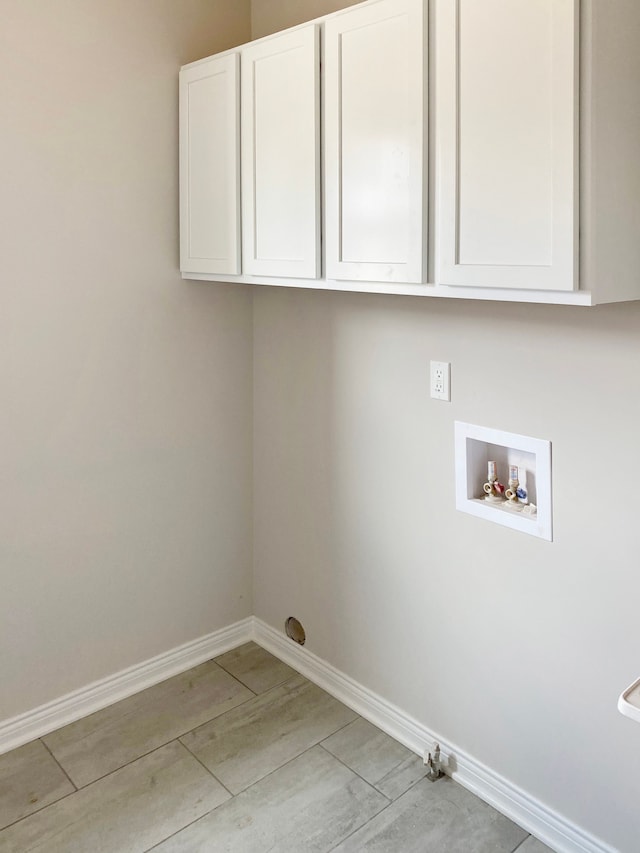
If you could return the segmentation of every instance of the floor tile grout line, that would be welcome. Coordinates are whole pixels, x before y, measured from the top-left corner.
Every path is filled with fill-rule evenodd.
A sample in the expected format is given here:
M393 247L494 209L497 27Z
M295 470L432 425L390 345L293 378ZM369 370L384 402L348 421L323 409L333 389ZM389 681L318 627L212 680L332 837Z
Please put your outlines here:
M366 820L361 826L357 827L333 845L326 853L331 853L337 849L341 845L347 841L357 833L365 828L370 823L394 804L391 800L386 805L373 815Z
M363 720L365 719L354 711L352 712L357 715L354 719L349 721L341 726L333 732L322 739L318 744L324 744L324 742L342 731L359 720ZM344 707L349 708L345 705Z
M78 791L78 787L73 781L68 773L64 767L46 743L42 737L37 740L39 740L42 744L51 757L62 771L74 789L74 793Z
M229 794L232 799L235 796L227 787L213 772L210 768L205 765L202 761L187 745L183 743L181 739L177 739L181 744L189 753L207 772L207 773L211 775L215 781L219 783L224 790Z
M179 743L185 750L186 748L177 737L162 744L119 767L95 779L83 786L78 787L69 779L75 790L50 803L49 803L0 829L0 833L12 826L31 817L31 816L43 811L59 803L68 798L87 790L97 783L102 781L113 775L119 771L129 767L136 762L151 755L155 752L168 746L173 743ZM191 754L190 750L187 751Z
M335 843L326 853L329 853L357 832L363 828L371 821L387 809L394 801L390 799L369 782L361 776L357 772L331 753L323 745L321 740L307 747L307 748L278 767L274 769L236 794L231 794L231 799L226 801L183 827L156 844L152 847L147 849L144 853L149 853L171 838L203 819L234 799L248 792L254 787L267 779L314 749L319 748L329 757L333 759L358 778L372 790L379 794L387 801L382 808L369 818L361 825ZM354 721L350 722L339 728L333 734L344 729ZM333 735L328 735L325 740ZM217 777L213 776L218 781ZM223 785L227 791L228 789Z
M385 782L390 776L394 775L399 772L399 768L407 763L407 761L411 760L411 755L409 758L402 761L391 770L388 772L375 783L376 787L381 784ZM426 766L423 764L421 766L425 768L422 776L415 780L415 782L410 783L407 789L415 784L423 778L427 773ZM420 761L419 756L412 756L416 758Z
M179 743L230 795L230 798L177 830L158 842L152 847L147 849L144 853L148 853L158 846L200 820L206 817L226 803L249 791L256 785L262 782L304 755L317 747L322 749L324 753L334 759L343 766L359 778L372 789L389 801L377 814L379 814L387 808L393 802L358 774L351 768L335 756L322 746L322 742L318 741L310 745L301 752L288 760L278 767L256 780L236 794L232 793L191 751L191 750L182 743L179 738L176 738L156 748L160 749L172 743ZM5 830L52 806L61 801L91 787L98 782L103 780L117 772L121 767L89 783L85 786L75 790L55 801L46 805L0 829L0 835ZM139 757L144 758L156 751L155 749ZM122 767L127 767L134 763L140 759L135 759ZM333 734L345 728L347 724L339 728ZM347 836L338 843L340 843L350 836ZM332 736L328 735L325 740ZM366 825L368 821L361 825Z
M392 803L397 802L400 798L406 794L425 779L426 775L426 770L425 774L418 779L413 782L400 794L395 798L391 800ZM377 787L376 790L380 790Z
M261 693L257 693L245 684L238 678L227 670L217 662L215 658L211 658L210 661L204 661L213 663L235 681L252 694L251 696L248 696L236 705L228 709L221 714L216 715L191 728L173 735L170 739L159 744L135 757L121 765L95 778L83 785L76 785L64 768L60 765L66 776L74 787L75 791L70 793L75 793L84 789L103 779L120 770L133 764L141 758L144 758L162 747L167 746L175 741L179 742L185 749L188 749L189 753L195 757L194 753L182 742L181 738L185 737L200 728L214 722L214 720L220 720L237 709L242 707L255 699L265 697L271 692L283 687L295 678L301 678L305 681L310 681L295 670L292 670L294 674L285 680L273 685L267 690ZM326 737L331 737L332 734L335 734L342 729L338 729ZM43 742L48 752L52 752ZM179 677L185 673L180 673L179 676L171 676L173 677ZM55 763L60 764L57 758ZM211 776L217 779L212 772ZM223 785L226 791L228 789ZM172 680L167 678L167 681ZM47 806L42 807L47 809ZM42 812L42 809L37 810ZM349 725L347 722L345 725ZM54 759L53 753L51 753ZM68 794L64 796L70 796ZM308 682L312 684L313 682Z
M182 744L182 739L194 733L200 729L222 720L228 714L235 712L251 702L255 700L266 700L271 692L281 689L298 677L302 679L304 684L307 684L320 690L333 700L355 715L354 719L348 721L329 733L321 737L323 741L336 734L356 720L359 716L356 712L333 697L325 691L320 688L313 682L298 673L285 681L271 687L262 693L257 694L245 700L222 714L194 727L188 731L177 735L175 739L179 740ZM316 741L304 750L320 744L321 741Z
M517 853L517 852L525 843L528 839L532 837L529 833L524 839L521 840L511 853Z
M396 798L391 798L381 790L377 785L386 778L389 774L394 772L403 762L401 762L389 771L375 783L369 781L345 761L334 754L329 748L325 746L325 742L335 735L342 731L359 720L364 720L367 722L364 718L359 715L353 720L343 726L335 732L318 743L328 754L335 758L346 767L353 772L360 778L391 802L394 802L410 790L421 781L426 773L413 782L400 794ZM411 756L415 755L412 751L405 747ZM396 743L400 743L397 740Z
M240 676L234 674L220 664L217 664L221 669L236 680L245 687L253 692L255 696L262 695L290 680L293 676L287 677L276 683L271 685L265 690L261 691L257 691L252 688L241 679ZM214 658L214 662L218 662ZM295 671L297 675L301 675Z
M411 790L424 779L426 775L426 770L425 774L409 784L406 789L401 792L397 797L391 798L378 787L378 784L397 768L400 765L398 765L386 774L376 783L371 783L347 763L331 752L324 744L324 742L320 742L318 745L322 747L328 754L335 758L346 767L353 772L370 786L392 803L396 802L403 796Z
M82 790L88 789L89 787L123 769L132 765L137 761L150 755L158 750L163 748L175 742L180 744L191 756L195 758L214 779L219 782L222 786L232 797L237 796L237 794L233 794L215 775L212 771L210 771L184 743L180 740L200 728L222 718L227 714L258 698L265 696L270 692L282 687L282 686L295 678L300 677L306 681L310 681L297 673L279 684L273 686L263 693L259 694L254 694L221 714L210 719L186 731L179 734L167 741L157 745L153 748L139 755L122 765L88 782L84 785L76 786L62 766L60 765L65 775L73 786L75 790L57 800L38 809L12 823L2 828L5 829L34 814L45 809L59 801L76 793ZM310 745L304 750L286 762L280 767L284 767L292 761L304 754L316 746L321 746L322 741L317 741ZM360 717L356 714L355 718L349 721L324 737L323 740L326 740L341 731ZM247 790L255 784L280 769L279 766L248 786L238 793L242 793ZM43 741L43 745L56 761L57 765L59 763L49 748ZM232 675L231 673L227 673L244 687L246 686ZM327 754L332 755L328 750L324 750ZM223 667L219 667L225 672L227 672ZM215 663L215 659L211 660ZM246 688L252 692L250 688ZM380 792L387 799L385 795ZM312 684L314 682L308 682ZM360 775L356 773L355 775Z
M236 795L231 794L231 798L224 801L208 811L204 814L187 823L164 838L157 842L152 847L144 849L143 853L149 853L187 829L200 821L205 819L219 808L234 799Z
M180 731L174 734L167 740L157 745L132 759L83 785L76 785L60 762L53 753L46 743L44 738L61 730L68 726L64 726L54 731L28 742L29 744L39 739L50 754L61 768L71 783L77 791L82 790L97 781L104 778L117 770L130 765L140 758L147 756L157 749L161 748L189 734L202 726L206 725L247 703L251 701L261 694L257 694L246 685L222 667L217 664L214 657L202 663L213 663L222 671L230 677L244 689L248 690L252 695L247 697L220 714L216 715L207 719L193 727L184 731ZM105 710L112 709L122 702L139 695L152 688L159 685L152 685L151 688L146 688L133 696L123 699L93 713L98 714ZM179 673L158 684L163 684L175 678L179 678L185 675L188 670L184 673ZM69 724L71 726L94 714L89 714ZM199 664L191 669L195 669L204 664ZM82 740L82 738L77 738L76 741Z
M208 725L214 721L222 718L227 714L256 699L265 696L270 692L282 686L297 677L305 678L298 673L296 675L277 685L275 685L263 693L259 694L255 694L250 688L245 688L253 692L252 696L248 697L241 702L219 715L215 716L204 722L186 731L176 735L169 740L155 746L151 749L133 758L129 761L98 777L86 783L86 784L77 786L71 779L61 765L59 765L74 788L74 791L70 792L51 803L49 803L17 820L0 829L0 832L39 812L43 811L53 805L68 797L87 789L98 782L103 780L121 770L132 765L137 761L150 755L158 750L163 748L175 742L180 744L185 749L195 758L196 757L192 751L185 746L181 739L187 735L192 733L202 726ZM56 761L57 765L59 763L47 745L42 741L43 745ZM228 790L218 778L205 767L210 774L228 791ZM229 673L228 674L244 687L247 687L245 685ZM329 735L325 736L328 737L345 727L343 725L342 727ZM320 744L317 742L308 747L308 749ZM215 659L211 659L214 663L215 663ZM226 672L222 667L219 668ZM201 764L201 762L197 759L196 760ZM237 795L231 794L232 797ZM37 738L34 740L42 740ZM300 755L304 753L305 749ZM247 790L247 788L242 790Z
M322 747L321 741L316 741L303 749L302 751L288 759L281 765L271 770L263 776L248 785L236 794L231 795L236 797L248 791L256 785L262 782L280 770L286 767L299 758L314 749L319 747L328 755L334 758L329 752Z
M266 690L259 692L254 690L240 678L240 676L232 672L219 662L219 659L230 653L227 652L217 658L210 659L225 672L238 681L244 686L251 690L256 695L261 695L276 687L280 686L287 681L291 680L293 676L289 675L278 682L269 686ZM283 664L295 673L295 675L300 675L299 672L286 664ZM280 664L283 662L276 658ZM256 644L257 648L262 648Z
M81 789L76 788L73 782L69 778L69 780L74 787L74 790L50 802L45 804L20 818L0 828L0 838L4 831L46 810L79 793Z
M228 675L244 687L249 690L250 690L254 697L259 694L246 684L236 675L231 672L218 662L217 658L211 658L209 662L213 663Z
M56 800L43 806L16 820L0 828L0 837L6 829L14 826L23 821L25 821L34 815L47 809L59 803L68 798L87 790L98 782L102 781L118 772L118 771L130 766L140 759L147 757L157 751L173 743L177 743L207 771L230 795L231 799L235 797L217 777L207 768L202 763L180 740L178 736L169 741L142 755L106 774L94 780L79 788L75 786L71 779L68 779L74 787L74 791L70 792ZM215 810L216 806L208 812L181 828L171 835L154 845L155 847L162 843L188 826ZM47 746L48 753L50 751ZM149 847L149 850L154 849Z
M373 790L378 793L387 800L389 804L394 801L377 788L375 784L366 779L356 770L340 758L331 752L321 742L317 745L340 764L351 772Z
M177 835L214 812L218 809L244 794L248 793L252 788L259 784L263 782L270 777L286 767L312 750L316 748L320 748L330 757L335 759L335 756L331 755L327 750L322 747L321 742L316 742L308 747L298 754L289 759L284 763L278 767L270 771L259 779L252 783L248 786L235 794L231 793L231 798L227 800L210 810L205 814L195 819L189 823L177 830L175 832L158 842L152 847L144 851L144 853L149 853L171 838ZM378 812L375 814L379 814L387 808L392 803L390 801ZM214 776L217 782L221 780ZM371 787L370 783L365 783ZM209 771L212 776L215 775ZM223 785L227 791L229 790ZM337 843L341 843L343 839ZM355 771L352 771L356 776ZM362 826L366 825L367 821ZM386 795L380 794L384 797ZM346 768L350 770L352 768ZM223 784L220 782L221 786ZM375 817L376 815L371 816Z
M124 768L128 767L140 759L149 756L154 752L174 742L179 742L183 747L184 745L180 739L190 734L203 726L207 725L223 717L227 714L255 699L262 694L255 694L250 697L248 697L222 713L207 720L185 731L180 732L174 735L169 739L136 756L125 763L114 768L106 773L91 780L83 785L75 785L62 766L60 765L69 780L76 790L70 793L78 792ZM61 763L56 760L59 765Z
M72 797L79 792L77 789L68 793L53 801L33 810L32 812L9 823L4 826L0 827L0 841L4 832L4 831L9 829L26 820L71 797Z
M180 739L191 731L179 734L164 742L159 744L135 757L123 764L116 767L100 776L95 778L83 785L77 786L73 793L78 793L105 779L121 770L129 767L138 761L151 755L157 751L166 747L173 743L178 743L186 749Z
M46 803L17 819L5 825L0 827L0 836L6 830L49 808L78 793L79 790L70 778L64 768L62 767L46 744L39 737L28 743L40 741L62 771L74 789L74 790L67 793L48 803Z

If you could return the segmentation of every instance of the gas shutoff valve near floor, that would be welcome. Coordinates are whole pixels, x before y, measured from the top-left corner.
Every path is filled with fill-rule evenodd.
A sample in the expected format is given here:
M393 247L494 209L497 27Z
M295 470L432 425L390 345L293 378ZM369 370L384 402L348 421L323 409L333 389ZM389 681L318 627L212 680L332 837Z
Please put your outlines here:
M429 769L426 777L431 781L435 781L444 775L441 766L441 760L439 744L435 743L433 753L429 752L425 760L425 764Z

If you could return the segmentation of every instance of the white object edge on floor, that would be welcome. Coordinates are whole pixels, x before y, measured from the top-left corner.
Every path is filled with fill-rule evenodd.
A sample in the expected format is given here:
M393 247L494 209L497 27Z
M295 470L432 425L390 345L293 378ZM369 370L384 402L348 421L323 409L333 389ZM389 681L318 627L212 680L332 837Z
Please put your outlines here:
M0 722L0 755L106 707L252 640L420 756L436 741L440 744L444 767L454 780L560 853L618 853L615 849L587 833L416 720L397 707L257 618L251 617L241 621L102 679L20 715Z
M252 639L253 618L249 617L241 621L99 680L27 712L0 722L0 754L5 753L130 696L224 653Z
M618 702L618 710L624 715L640 723L640 679L638 679L620 695Z

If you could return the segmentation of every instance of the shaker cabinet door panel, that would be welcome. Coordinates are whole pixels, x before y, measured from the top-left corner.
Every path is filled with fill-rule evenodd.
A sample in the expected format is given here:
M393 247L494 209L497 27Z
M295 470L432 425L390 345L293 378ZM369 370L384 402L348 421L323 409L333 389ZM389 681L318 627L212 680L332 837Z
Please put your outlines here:
M383 0L374 4L349 10L328 19L325 24L325 178L327 277L331 279L402 282L423 282L426 230L424 214L425 184L424 151L425 139L426 45L423 0Z
M242 132L242 185L243 273L253 275L317 278L320 274L320 116L319 93L320 82L319 29L318 25L310 25L259 42L242 49L241 60L242 94L241 124Z
M239 55L231 54L211 59L183 69L180 74L180 186L181 270L185 272L234 275L240 273L239 122Z
M436 276L438 284L532 289L571 290L577 287L578 6L576 0L438 0L436 7L436 107L437 243Z

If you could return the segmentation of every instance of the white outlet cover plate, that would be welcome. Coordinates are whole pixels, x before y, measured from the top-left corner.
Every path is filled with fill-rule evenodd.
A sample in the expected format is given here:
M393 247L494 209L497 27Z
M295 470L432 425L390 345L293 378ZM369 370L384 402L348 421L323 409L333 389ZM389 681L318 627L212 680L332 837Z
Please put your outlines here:
M451 399L450 384L450 376L451 366L449 362L430 361L430 394L431 398L450 402ZM438 390L439 374L441 378L441 389Z

